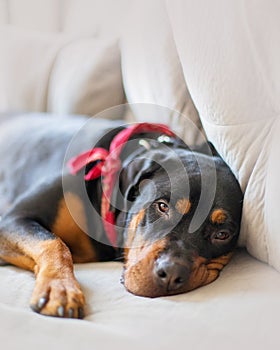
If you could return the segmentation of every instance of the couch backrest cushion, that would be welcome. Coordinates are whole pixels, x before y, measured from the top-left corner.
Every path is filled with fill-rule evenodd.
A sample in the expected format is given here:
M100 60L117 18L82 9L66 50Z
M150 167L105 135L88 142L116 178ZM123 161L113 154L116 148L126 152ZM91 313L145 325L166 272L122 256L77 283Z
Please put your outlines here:
M214 0L210 2L203 1L166 0L169 16L171 20L174 38L186 80L191 94L200 116L207 135L234 171L242 186L244 193L244 204L243 221L240 244L245 245L251 254L280 270L280 240L277 210L279 199L279 185L276 180L280 168L279 139L280 133L278 125L280 114L280 47L279 43L280 33L280 2L275 0L267 1L258 0L250 1L237 0L227 1ZM275 185L274 191L271 182Z
M94 115L102 110L124 102L124 95L122 83L119 47L117 39L75 35L63 33L49 33L22 29L7 25L0 27L0 112L11 111L34 111L60 113L72 113Z
M35 30L47 32L64 32L73 34L101 35L108 34L117 36L120 27L120 23L123 19L123 10L129 7L130 0L73 0L0 0L0 25L9 24L24 29Z
M1 77L0 86L0 112L18 110L63 113L81 113L89 115L93 115L106 108L123 103L125 99L122 84L119 47L120 24L124 8L129 6L128 0L21 0L0 0L0 73ZM18 57L21 57L21 64L18 64Z
M144 107L137 105L137 108L133 108L136 122L145 120L169 123L190 145L201 141L201 125L198 114L188 90L174 41L167 12L164 6L164 2L160 0L149 1L133 2L134 6L130 10L126 24L126 29L124 33L121 47L122 57L122 68L124 84L128 102L131 103L144 103ZM165 113L163 107L166 107Z
M46 111L49 78L56 56L61 48L68 43L71 39L60 35L21 30L7 26L0 28L0 73L1 77L0 82L0 111L22 111L29 110Z

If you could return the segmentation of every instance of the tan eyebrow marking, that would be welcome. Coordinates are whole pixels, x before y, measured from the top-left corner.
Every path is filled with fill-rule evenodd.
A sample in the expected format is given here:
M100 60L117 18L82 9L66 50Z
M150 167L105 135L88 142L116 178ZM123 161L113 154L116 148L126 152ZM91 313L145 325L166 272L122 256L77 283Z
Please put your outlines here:
M183 215L188 213L191 207L191 203L188 198L183 198L178 200L175 207L178 212Z
M217 209L213 211L210 218L212 222L212 223L217 224L221 224L225 222L227 218L227 214L225 210L221 209Z

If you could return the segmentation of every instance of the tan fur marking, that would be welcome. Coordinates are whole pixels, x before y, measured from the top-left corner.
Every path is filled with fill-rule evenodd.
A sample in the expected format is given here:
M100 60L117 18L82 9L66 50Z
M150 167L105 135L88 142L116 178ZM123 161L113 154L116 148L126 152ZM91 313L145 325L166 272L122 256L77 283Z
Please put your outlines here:
M177 201L176 206L175 206L177 211L181 214L184 215L188 213L191 207L191 202L186 198L182 198Z
M168 240L166 239L162 239L157 241L152 244L148 244L141 248L130 249L125 267L126 267L125 278L125 287L132 293L137 295L148 296L153 297L158 295L157 287L154 282L153 275L153 271L154 263L160 254L165 248L167 244Z
M36 276L39 272L44 274L45 272L49 276L53 276L58 275L64 270L72 271L73 267L72 258L69 250L65 244L61 239L57 238L40 241L42 240L31 239L26 242L18 242L20 247L19 251L14 251L13 253L3 257L4 260L19 267L33 271Z
M201 286L209 284L218 278L221 271L228 263L232 257L233 253L229 253L229 254L218 257L209 261L202 257L197 257L194 262L192 273L190 277L189 284L189 290L197 288Z
M78 218L80 223L82 223L81 227L86 227L86 218L82 202L79 197L72 193L68 192L60 202L57 216L55 221L52 227L52 232L58 236L67 244L71 251L73 255L73 260L78 263L94 261L98 260L95 252L92 246L90 239L87 234L83 231L73 218L69 210L67 205L70 205L71 208L75 208L75 217Z
M128 237L125 246L124 252L125 260L126 260L129 250L132 246L133 242L135 239L137 229L145 214L145 210L143 209L138 213L134 215L129 225L128 232ZM139 245L139 241L138 244L136 245Z
M209 269L214 269L221 270L228 264L231 259L233 255L233 254L231 251L229 254L218 257L219 258L212 259L208 262L207 267Z
M7 255L9 256L2 255L1 257L4 261L8 263L16 266L33 272L35 267L35 261L30 258L26 256L14 254L15 255Z
M232 255L232 253L214 259L208 260L204 257L198 256L194 258L191 273L188 282L182 289L178 290L173 293L169 293L159 288L153 277L153 271L154 263L159 255L166 247L167 240L163 239L141 249L131 249L129 253L128 260L126 264L125 279L125 287L131 292L137 295L153 297L171 294L175 294L189 291L208 284L214 281L218 278L221 271L229 261Z
M221 224L225 222L227 218L227 215L225 210L221 209L217 209L213 211L211 215L211 219L212 223L217 224Z
M31 237L15 236L15 243L6 242L8 253L4 256L2 253L4 260L19 267L34 271L36 278L36 282L31 301L31 305L32 309L45 315L71 317L77 318L82 316L85 300L83 293L74 275L72 256L69 249L63 241L59 238L44 240L36 239L36 237ZM9 251L11 247L9 245L13 246L14 243L14 249Z
M73 263L71 254L68 248L64 242L59 238L51 240L47 240L36 243L36 245L33 249L34 259L37 265L34 270L35 274L40 273L54 278L61 274L62 270L68 271L72 271L73 267Z
M193 260L193 265L191 274L189 279L187 291L192 290L199 287L200 286L204 285L206 280L208 276L206 265L207 259L199 256Z
M56 239L39 242L33 248L33 257L36 262L36 265L34 269L36 276L36 283L30 302L33 309L38 308L38 303L42 297L47 299L46 305L40 310L40 314L49 315L57 315L59 307L63 307L64 315L66 318L70 310L72 310L72 317L79 318L79 308L83 308L85 303L85 299L81 289L74 275L72 257L68 248L62 240L58 238Z

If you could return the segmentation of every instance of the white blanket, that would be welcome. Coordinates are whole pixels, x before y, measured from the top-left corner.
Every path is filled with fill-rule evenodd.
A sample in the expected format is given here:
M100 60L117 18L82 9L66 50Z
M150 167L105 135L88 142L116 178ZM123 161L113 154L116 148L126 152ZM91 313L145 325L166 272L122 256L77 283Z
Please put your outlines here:
M218 280L210 285L182 295L152 299L139 297L129 294L119 282L122 267L120 263L94 263L75 266L77 276L85 293L87 301L85 320L72 320L41 316L31 311L28 305L34 283L33 274L11 266L0 267L0 321L1 349L38 349L42 350L63 349L141 350L199 349L270 349L278 349L279 343L278 335L280 308L279 290L280 286L280 275L268 266L253 259L244 252L238 252L231 263L226 267Z

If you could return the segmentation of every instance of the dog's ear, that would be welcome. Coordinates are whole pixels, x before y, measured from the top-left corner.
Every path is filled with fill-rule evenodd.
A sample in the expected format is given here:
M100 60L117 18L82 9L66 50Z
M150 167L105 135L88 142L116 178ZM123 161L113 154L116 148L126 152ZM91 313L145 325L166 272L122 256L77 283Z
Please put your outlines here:
M139 186L142 180L150 178L154 173L160 166L155 160L148 158L141 157L133 160L123 167L120 176L120 188L123 195L126 200L132 201L136 198L139 191Z

